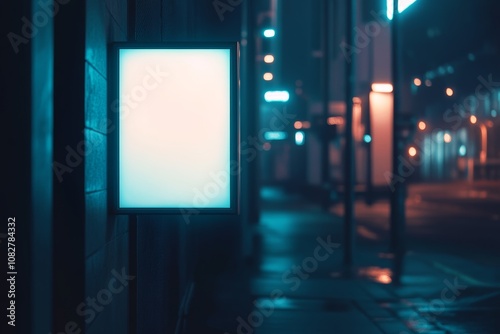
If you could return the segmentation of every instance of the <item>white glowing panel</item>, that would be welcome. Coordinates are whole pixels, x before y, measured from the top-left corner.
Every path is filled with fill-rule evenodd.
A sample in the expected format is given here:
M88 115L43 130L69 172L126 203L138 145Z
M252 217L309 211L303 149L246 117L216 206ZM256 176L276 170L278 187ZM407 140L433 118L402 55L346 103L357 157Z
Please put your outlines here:
M372 158L372 181L374 186L388 186L387 175L392 172L392 168L393 126L393 116L394 112L393 103L393 93L381 93L371 92L369 97L370 105L371 138Z
M231 89L231 49L145 49L123 48L119 51L118 84L119 109L118 164L118 208L134 208L159 209L168 208L202 208L221 209L230 208L231 202Z

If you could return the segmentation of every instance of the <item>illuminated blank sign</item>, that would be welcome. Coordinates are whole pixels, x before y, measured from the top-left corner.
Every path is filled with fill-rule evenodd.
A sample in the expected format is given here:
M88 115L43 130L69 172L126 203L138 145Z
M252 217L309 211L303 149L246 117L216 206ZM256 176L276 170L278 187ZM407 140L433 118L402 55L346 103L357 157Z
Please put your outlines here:
M117 154L112 157L115 195L113 207L119 212L175 212L191 209L224 213L234 213L237 209L238 174L239 170L238 155L238 104L237 43L216 44L143 46L120 44L114 45L112 54L116 65L113 77L115 81L111 107L117 125L116 135L109 149Z

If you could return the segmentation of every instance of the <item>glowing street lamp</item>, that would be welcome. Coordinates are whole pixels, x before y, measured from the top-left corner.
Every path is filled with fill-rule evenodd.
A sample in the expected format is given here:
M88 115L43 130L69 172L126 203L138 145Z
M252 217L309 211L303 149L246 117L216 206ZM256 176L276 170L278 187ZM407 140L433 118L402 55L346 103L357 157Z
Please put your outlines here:
M268 72L263 75L263 78L265 81L269 81L273 80L274 77L272 73Z
M412 147L409 148L408 153L410 157L415 157L417 154L417 150L416 148L412 146Z
M269 64L273 63L275 59L273 55L266 55L264 58L264 62L268 64Z
M269 38L271 38L275 36L276 35L276 31L273 29L265 29L263 33L264 37Z
M264 97L266 102L286 102L289 100L290 96L289 92L287 91L269 91L265 93Z
M445 133L443 137L444 142L447 143L451 143L452 139L452 137L449 133Z
M378 93L392 93L393 91L393 85L389 83L373 83L371 87L373 92Z

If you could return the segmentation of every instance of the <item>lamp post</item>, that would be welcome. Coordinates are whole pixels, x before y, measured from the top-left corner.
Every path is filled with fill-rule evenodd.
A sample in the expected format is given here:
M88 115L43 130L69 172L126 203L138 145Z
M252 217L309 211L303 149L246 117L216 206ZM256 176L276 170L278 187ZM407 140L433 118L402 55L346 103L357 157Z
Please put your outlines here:
M354 149L353 126L353 101L356 84L355 58L352 58L351 61L347 61L345 65L345 103L346 107L345 120L345 135L344 162L344 232L345 251L344 252L344 264L347 268L351 268L353 263L355 236L356 228L354 218ZM348 44L355 45L355 38L353 31L355 26L357 10L357 1L349 1L347 5L346 18L346 40Z
M488 127L493 125L487 123L490 121L484 122L479 122L477 116L471 115L469 120L472 125L478 125L480 130L481 138L481 146L479 157L479 162L481 166L485 166L487 162L488 140ZM469 173L469 178L468 176L469 181L474 181L474 159L470 158L468 163Z
M399 47L400 38L399 25L400 20L399 5L399 0L393 0L393 16L391 28L392 48L392 77L394 90L393 95L394 99L393 130L393 146L392 169L393 175L397 175L399 167L399 161L398 157L402 154L403 144L400 133L401 105L401 84L400 86L401 62L400 58L401 54ZM393 282L399 285L403 267L403 262L405 250L404 240L405 218L405 187L403 183L395 182L393 191L391 194L391 214L390 218L391 234L391 247L394 254L394 277Z

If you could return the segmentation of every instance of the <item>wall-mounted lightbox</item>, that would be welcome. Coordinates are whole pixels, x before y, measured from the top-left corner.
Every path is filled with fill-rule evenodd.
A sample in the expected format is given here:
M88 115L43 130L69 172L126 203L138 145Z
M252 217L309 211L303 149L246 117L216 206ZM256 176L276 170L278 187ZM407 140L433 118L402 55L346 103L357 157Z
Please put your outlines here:
M205 43L146 45L119 43L111 47L110 100L111 118L115 126L110 136L110 157L111 205L116 213L183 213L189 210L199 213L236 213L238 208L239 177L238 90L239 85L238 68L238 43Z

